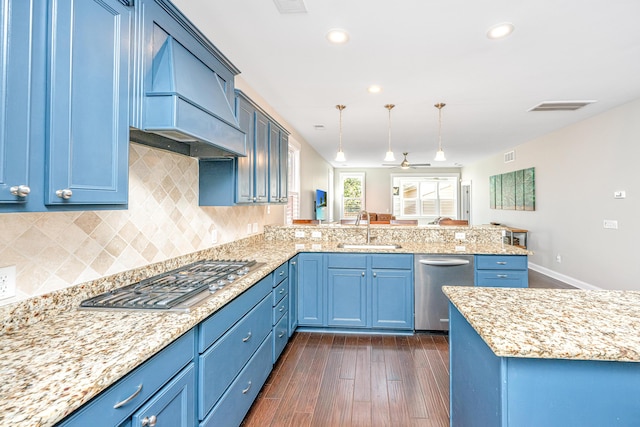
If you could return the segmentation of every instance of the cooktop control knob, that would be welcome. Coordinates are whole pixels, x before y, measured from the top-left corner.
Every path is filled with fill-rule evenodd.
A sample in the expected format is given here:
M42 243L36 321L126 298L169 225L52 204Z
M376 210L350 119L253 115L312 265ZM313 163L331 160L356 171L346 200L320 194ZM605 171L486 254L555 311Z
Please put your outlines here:
M237 275L235 274L230 274L227 276L227 280L230 282L231 282L237 278Z

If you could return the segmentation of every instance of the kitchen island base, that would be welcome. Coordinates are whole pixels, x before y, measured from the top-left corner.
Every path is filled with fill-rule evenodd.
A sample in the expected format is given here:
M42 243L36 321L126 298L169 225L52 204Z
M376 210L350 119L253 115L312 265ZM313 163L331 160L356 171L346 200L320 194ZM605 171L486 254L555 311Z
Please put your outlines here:
M497 357L453 304L450 304L450 391L451 427L494 426L506 427L563 426L637 426L640 422L640 363L630 362L505 357Z

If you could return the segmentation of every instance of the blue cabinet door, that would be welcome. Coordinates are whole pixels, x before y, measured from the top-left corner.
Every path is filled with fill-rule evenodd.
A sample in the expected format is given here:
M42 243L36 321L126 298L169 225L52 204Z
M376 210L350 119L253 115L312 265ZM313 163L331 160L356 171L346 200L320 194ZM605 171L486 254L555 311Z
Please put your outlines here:
M367 282L365 269L353 269L329 268L327 278L328 293L327 298L328 319L327 326L363 327L367 327L367 308L368 304L367 291Z
M412 330L414 326L414 305L413 276L411 271L405 270L397 270L373 269L372 276L372 327L390 329Z
M143 426L147 425L152 426L191 427L195 425L195 366L192 362L175 378L161 390L132 417L132 425L137 426Z
M325 273L326 269L325 256L322 254L304 253L298 255L299 280L298 285L298 322L299 326L325 326Z
M132 10L118 0L51 0L49 9L50 27L49 41L50 59L49 67L50 83L48 97L49 124L46 145L46 159L47 167L45 203L50 205L73 204L126 204L128 191L129 96L130 47Z
M44 89L42 78L44 70L37 61L44 57L44 42L37 32L44 27L45 11L44 2L37 0L0 0L0 203L24 204L33 197L29 175L30 149L38 133L36 129L43 121L41 116L43 100L39 98Z
M246 157L238 157L237 160L236 203L253 203L254 191L255 169L255 141L254 134L256 112L254 107L242 97L238 96L236 99L236 116L241 130L245 132L246 136ZM220 185L212 182L210 185Z
M287 132L274 123L270 121L269 154L269 203L286 203L288 196L288 136Z
M256 112L255 139L255 202L264 203L268 202L268 172L269 138L269 122L267 118L263 113Z
M298 254L289 261L289 317L288 334L290 338L298 325L298 276Z

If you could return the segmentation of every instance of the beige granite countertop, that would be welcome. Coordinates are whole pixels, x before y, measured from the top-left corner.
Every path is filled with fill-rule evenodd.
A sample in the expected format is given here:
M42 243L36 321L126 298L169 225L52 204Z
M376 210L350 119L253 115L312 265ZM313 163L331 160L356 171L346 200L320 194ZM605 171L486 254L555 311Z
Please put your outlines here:
M640 291L625 291L493 288L444 286L444 292L496 355L502 357L590 360L640 362Z
M522 249L494 244L469 244L464 246L454 243L434 243L402 242L402 249L387 251L374 250L368 251L338 249L337 242L306 240L272 242L264 239L253 239L249 245L232 246L223 252L207 251L179 260L182 264L219 255L238 258L255 259L265 265L226 288L189 313L170 313L115 311L85 311L76 309L79 299L91 291L97 294L111 287L123 286L129 280L140 279L141 271L97 281L91 290L83 286L46 296L3 313L5 326L0 343L0 426L51 426L75 410L223 306L298 252L377 252L400 253L484 253L527 254ZM41 316L44 320L19 322L10 316ZM148 267L144 274L158 273L158 265ZM176 261L167 261L165 271L176 267ZM63 308L40 310L45 303Z

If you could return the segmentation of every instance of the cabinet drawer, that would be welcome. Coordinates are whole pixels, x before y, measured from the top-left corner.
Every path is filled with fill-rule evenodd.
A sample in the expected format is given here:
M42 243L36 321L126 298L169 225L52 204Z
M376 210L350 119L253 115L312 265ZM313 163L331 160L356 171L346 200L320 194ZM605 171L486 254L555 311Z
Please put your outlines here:
M273 289L273 306L275 306L279 304L277 303L288 294L289 284L289 280L285 279L278 285Z
M375 254L371 256L372 268L378 268L382 269L386 268L393 269L402 269L411 270L413 267L413 255L389 254Z
M199 353L203 352L237 322L246 313L271 292L272 288L271 276L269 275L261 280L242 294L201 323L198 344Z
M61 427L78 426L86 427L87 425L98 426L110 426L119 425L124 420L129 417L148 399L194 358L195 334L193 329L187 333L137 368L94 400L90 401L85 408L81 409L74 415L60 424ZM117 403L122 402L135 395L130 401L117 408L113 408Z
M132 426L143 426L146 418L148 420L156 417L158 425L181 427L190 427L194 425L195 419L195 411L193 410L195 403L195 365L191 362L187 367L148 402L132 417Z
M200 362L198 384L199 415L201 420L224 392L267 335L271 332L272 326L271 320L272 306L270 297L266 297L226 334L204 353L200 357Z
M477 270L485 270L487 269L492 270L498 269L503 270L527 270L528 267L527 262L527 257L525 256L486 255L477 255L475 261Z
M212 411L200 425L202 427L227 426L239 426L254 401L272 369L272 338L270 334L249 362L226 392Z
M273 309L272 324L275 325L282 317L288 310L289 300L287 295L285 298L284 298L279 302L277 306L273 307Z
M365 269L367 265L367 259L368 255L364 254L329 254L327 258L327 266L330 268L351 268L355 269L360 268Z
M281 283L284 279L288 277L288 263L284 263L275 270L274 269L273 276L273 285L274 287Z
M277 360L282 352L288 341L288 325L289 313L287 312L274 327L273 334L273 363L275 364Z
M528 287L528 271L508 270L503 270L499 271L478 271L476 274L476 286L497 287L517 287L521 288Z

